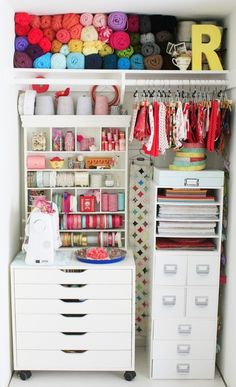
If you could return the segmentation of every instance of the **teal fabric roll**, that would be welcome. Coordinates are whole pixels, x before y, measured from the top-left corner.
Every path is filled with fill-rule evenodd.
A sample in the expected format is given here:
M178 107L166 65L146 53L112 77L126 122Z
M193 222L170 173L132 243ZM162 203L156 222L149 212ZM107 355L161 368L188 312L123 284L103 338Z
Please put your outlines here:
M52 55L51 60L51 68L54 69L66 69L66 56L61 53L56 53Z
M51 53L47 53L35 59L33 63L33 67L36 68L42 68L50 69L51 67L51 59L52 55Z
M81 53L70 53L66 58L66 65L68 69L84 69L85 67L85 58L83 54Z
M103 59L103 68L106 69L117 69L117 58L116 54L112 54L105 56Z
M144 59L142 55L140 54L134 54L130 59L131 65L131 69L138 70L143 70L144 68Z
M117 64L117 68L120 69L127 70L125 69L130 69L131 65L129 58L123 57L124 58L119 58Z

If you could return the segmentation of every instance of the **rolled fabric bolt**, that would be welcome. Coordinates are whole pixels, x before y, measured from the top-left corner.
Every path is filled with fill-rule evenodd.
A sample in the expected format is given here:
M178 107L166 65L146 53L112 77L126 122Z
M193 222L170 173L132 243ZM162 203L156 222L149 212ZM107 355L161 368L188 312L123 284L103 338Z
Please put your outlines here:
M116 55L120 58L124 57L129 58L134 54L134 50L132 46L129 46L126 50L122 50L116 51Z
M145 33L149 33L152 30L151 25L151 20L150 16L146 15L140 15L140 32L141 34Z
M172 33L168 31L163 30L161 31L160 31L155 34L157 44L158 43L164 43L173 41L173 35Z
M51 60L51 68L54 69L65 69L66 67L66 59L65 55L64 55L60 53L56 53L52 55Z
M146 43L141 46L141 54L146 57L152 55L156 55L160 54L160 47L155 43Z
M70 33L72 39L80 39L81 35L81 33L83 26L79 23L78 23L69 29Z
M57 31L56 36L57 40L64 44L68 43L70 39L71 38L70 33L68 30L64 29L59 29L61 30Z
M28 36L28 40L30 44L38 44L39 42L43 37L43 31L41 29L37 28L33 28L29 31Z
M15 23L16 23L22 26L26 26L30 24L31 18L31 17L28 13L24 12L19 12L15 13L14 19Z
M38 45L39 43L39 45L42 49L44 53L49 52L50 52L51 48L51 41L47 38L45 36L39 41Z
M142 55L140 54L135 54L130 58L131 68L131 69L138 70L143 70L144 68L144 59Z
M138 54L139 53L140 55L141 51L141 46L142 48L141 44L137 44L139 45L134 45L133 47L135 55L137 53Z
M60 30L61 28L62 30L62 23L63 15L57 14L59 15L53 15L51 25L54 31L56 32Z
M26 53L29 55L32 60L33 61L44 54L43 50L42 49L42 48L37 45L28 45L27 50L26 48Z
M107 26L103 26L105 27L101 27L97 29L98 33L98 36L99 40L106 43L109 42L109 39L113 31L112 30L112 29Z
M130 39L129 34L123 31L117 31L113 33L112 33L110 37L109 42L110 46L116 50L124 50L128 48L130 44Z
M31 15L30 26L34 28L40 28L41 20L40 21L40 16L36 15Z
M112 54L114 50L113 49L111 46L105 43L99 51L99 55L103 57L107 55L108 55Z
M88 26L92 25L93 21L93 15L90 13L83 13L82 15L81 13L80 20L80 24L82 24L84 26Z
M15 40L15 50L20 52L24 52L28 46L29 44L28 40L27 38L22 36L23 37L16 37Z
M14 54L14 67L17 68L31 68L32 66L32 60L28 54L24 52L20 52L16 51Z
M48 69L51 68L51 60L52 54L50 53L46 53L40 57L36 58L33 63L33 67L36 68L44 68Z
M17 36L25 36L29 33L30 29L30 26L29 25L23 26L19 24L15 24L15 32Z
M149 32L150 33L142 34L140 36L140 42L141 44L150 43L155 43L155 37L153 33Z
M151 15L151 29L154 33L165 30L169 31L173 33L174 33L177 25L177 21L176 17L172 16L155 15Z
M68 55L66 59L68 69L84 69L85 67L85 58L83 54L81 53L72 53L68 54Z
M122 57L118 59L117 63L117 67L118 69L122 69L124 70L126 69L130 69L131 65L129 58L125 57Z
M131 44L132 46L136 45L140 43L140 34L138 33L131 32L129 33Z
M83 46L83 42L81 40L75 39L71 39L68 44L68 45L70 52L82 52Z
M62 43L60 42L56 39L55 38L52 42L52 46L51 49L52 53L56 53L60 52L61 46L62 48Z
M117 69L117 58L116 54L112 54L104 56L103 61L103 68L106 69Z
M73 13L63 14L62 25L62 27L65 29L69 30L74 26L80 22L80 16L77 14Z
M139 15L129 15L128 18L128 26L127 31L130 32L137 33L139 31L140 25L140 19Z
M87 55L85 58L85 68L88 69L101 69L102 67L102 57L101 57L97 54L93 54L91 55Z
M45 37L46 37L51 41L53 41L56 35L55 31L51 28L45 28L43 31Z
M42 29L51 27L52 17L53 16L47 15L43 15L45 16L41 16L40 21L40 26Z
M128 20L127 16L125 13L121 12L113 12L109 14L107 22L108 26L114 31L122 31L126 29L127 28Z
M65 56L67 56L70 52L69 46L67 44L63 44L60 49L60 53L64 55Z
M161 55L152 55L144 58L144 64L146 69L149 70L160 70L162 67L163 63L163 59Z
M99 49L98 48L96 44L96 40L95 42L84 42L83 49L83 54L87 56L87 55L98 54Z
M94 114L97 115L107 115L109 111L109 106L108 97L99 95L98 94L95 98L95 105Z
M103 13L98 13L94 15L93 20L93 24L96 28L105 27L107 26L107 15Z
M88 41L93 41L98 40L98 33L94 26L91 25L91 26L84 27L81 32L81 40L85 42Z

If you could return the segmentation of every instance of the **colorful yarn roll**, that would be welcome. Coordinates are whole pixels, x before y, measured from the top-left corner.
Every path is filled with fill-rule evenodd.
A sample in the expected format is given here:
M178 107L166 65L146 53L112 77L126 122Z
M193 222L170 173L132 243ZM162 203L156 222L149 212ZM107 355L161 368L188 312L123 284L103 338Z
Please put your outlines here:
M123 31L117 31L113 33L112 33L110 37L109 42L110 46L116 50L124 50L128 48L130 44L130 39L129 34Z
M163 59L161 55L152 55L144 58L145 69L146 68L148 70L160 70L162 67L163 63Z
M133 46L136 45L140 43L140 34L138 33L130 32L129 34L131 42L132 47Z
M102 67L102 61L103 63L102 57L97 54L93 54L91 55L87 55L85 58L85 68L88 69L101 69Z
M141 54L146 57L152 55L156 55L160 54L160 48L156 43L152 43L148 42L150 43L146 43L141 46Z
M72 39L80 39L81 35L81 33L83 26L79 23L77 23L77 24L70 28L70 34Z
M90 13L83 13L82 15L81 13L80 20L80 24L82 24L84 26L91 26L93 22L93 15Z
M119 58L117 64L117 68L120 69L124 70L129 69L130 69L131 65L129 58L125 57L121 58Z
M138 70L143 70L144 68L144 59L142 55L140 54L135 54L130 58L131 68L131 69Z
M91 26L84 27L81 32L81 40L85 42L88 41L93 41L98 40L98 33L94 26L90 25Z
M143 47L139 44L133 46L134 51L135 55L137 53L141 53L141 47Z
M63 54L59 53L56 53L52 55L51 60L51 68L54 69L66 69L66 58Z
M42 29L51 27L52 17L53 16L47 15L43 15L45 16L41 16L40 21L40 25Z
M83 42L81 40L75 39L71 39L68 44L69 50L71 52L82 52L83 46Z
M85 67L85 58L83 54L81 53L71 53L67 56L66 61L66 65L68 69L84 69Z
M42 48L37 45L28 45L27 50L26 48L26 53L29 55L32 60L33 61L44 54Z
M59 52L65 56L67 56L70 52L69 46L67 44L63 44L61 47Z
M28 36L28 40L30 44L35 44L39 43L39 42L43 37L43 31L41 29L37 28L33 28L29 31Z
M140 25L140 19L139 15L129 15L128 18L128 29L127 27L128 32L130 32L137 33L139 31Z
M142 33L142 34L150 32L152 30L151 25L151 20L150 16L146 15L141 15L140 18L140 33Z
M93 23L94 27L98 28L102 27L106 27L107 25L107 15L102 13L98 13L94 15L93 19Z
M105 56L103 59L103 69L117 69L117 58L116 54L112 54Z
M20 52L16 51L14 54L14 67L17 68L31 68L32 66L32 60L28 54L24 52Z
M41 23L40 16L36 15L31 15L30 26L34 28L40 28Z
M141 34L140 37L140 42L141 44L150 43L155 43L155 37L153 33L149 32L150 33Z
M69 30L74 26L80 22L80 16L77 14L73 13L63 14L62 25L62 27L65 29Z
M168 31L163 30L161 31L160 31L155 34L156 40L157 43L161 43L170 42L173 40L173 35L172 33Z
M46 37L45 36L39 41L39 45L42 49L44 53L49 52L50 52L51 48L51 44L52 45L50 40Z
M116 55L120 58L124 57L129 58L134 54L134 50L132 46L130 46L125 50L116 51Z
M31 21L31 17L28 13L24 12L19 12L17 13L16 13L14 18L15 22L16 23L22 26L26 26L29 25L30 21Z
M122 31L126 29L127 28L128 20L127 16L125 13L121 12L113 12L109 14L107 24L108 22L108 26L114 31Z
M59 15L59 14L57 15L53 15L52 17L51 26L55 32L60 31L58 30L62 29L62 25L63 15Z
M87 55L98 54L99 48L98 44L97 46L97 41L92 41L90 42L86 42L83 44L83 48L82 50L83 54L87 56Z
M56 39L55 38L52 42L52 46L51 49L52 53L56 53L60 52L61 46L62 48L62 43L60 42Z
M35 68L39 68L43 69L44 68L48 69L51 68L51 60L52 54L50 53L46 53L40 57L36 58L33 63L33 67Z
M28 38L21 36L23 37L16 37L15 40L15 50L20 52L24 52L28 46L29 44L28 40L26 39Z
M106 43L108 42L111 35L113 31L112 30L112 29L106 26L107 27L100 27L98 30L98 36L99 40L100 40Z
M23 26L19 24L15 24L15 32L17 36L25 36L29 33L30 29L30 26L29 25Z
M102 47L99 51L99 55L103 57L107 55L108 55L112 54L114 50L113 49L111 46L105 43L104 43Z
M54 39L56 35L55 31L51 28L49 27L50 28L45 28L43 31L45 37L47 38L52 42Z
M56 36L57 40L64 44L68 43L70 39L71 38L70 33L68 30L64 29L59 29L61 30L57 31Z

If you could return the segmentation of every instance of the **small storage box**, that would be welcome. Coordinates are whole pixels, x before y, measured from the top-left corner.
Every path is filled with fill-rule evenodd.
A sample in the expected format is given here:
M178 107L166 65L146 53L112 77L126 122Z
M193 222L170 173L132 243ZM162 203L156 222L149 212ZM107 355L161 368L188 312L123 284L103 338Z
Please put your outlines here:
M44 156L28 156L27 159L27 168L30 169L45 169L46 164L46 160Z
M224 172L220 170L215 170L193 171L173 171L168 169L160 168L154 168L153 179L156 184L161 187L165 187L167 186L179 188L183 187L186 188L196 188L200 187L209 188L213 188L222 187L224 183Z

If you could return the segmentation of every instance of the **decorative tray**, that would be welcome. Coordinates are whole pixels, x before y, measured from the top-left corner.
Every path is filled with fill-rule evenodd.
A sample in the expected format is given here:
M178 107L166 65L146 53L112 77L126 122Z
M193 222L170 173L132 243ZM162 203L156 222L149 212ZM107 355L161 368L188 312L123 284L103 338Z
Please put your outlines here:
M76 251L76 258L80 261L85 263L98 264L107 264L119 262L125 259L127 251L119 248L102 248L97 247L95 248L83 248Z

